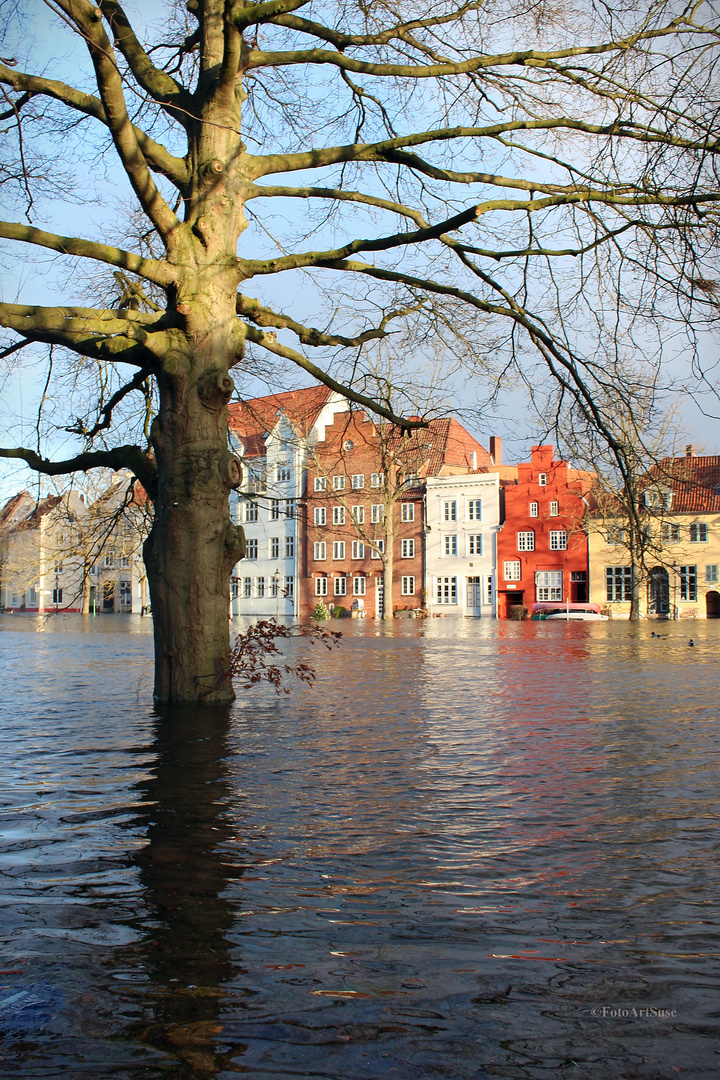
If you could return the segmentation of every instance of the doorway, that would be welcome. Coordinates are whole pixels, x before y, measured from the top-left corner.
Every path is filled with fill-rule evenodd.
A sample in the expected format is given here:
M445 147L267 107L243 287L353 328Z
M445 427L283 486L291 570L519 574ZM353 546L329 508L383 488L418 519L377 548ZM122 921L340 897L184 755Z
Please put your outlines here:
M706 615L707 619L715 619L720 618L720 593L714 590L708 592L706 595Z
M648 587L648 614L660 617L667 616L669 612L669 579L667 570L662 567L655 567L649 572Z
M479 617L481 613L482 601L482 580L480 576L467 577L467 598L466 600L467 614L474 617Z

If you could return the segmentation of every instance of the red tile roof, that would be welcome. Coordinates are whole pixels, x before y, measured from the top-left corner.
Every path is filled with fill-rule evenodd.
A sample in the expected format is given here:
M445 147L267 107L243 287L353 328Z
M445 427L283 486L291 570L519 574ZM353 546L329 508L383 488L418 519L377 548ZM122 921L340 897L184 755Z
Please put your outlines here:
M720 513L720 456L687 456L663 459L649 470L640 486L642 490L655 485L662 489L670 489L673 493L671 511L693 513Z
M15 513L22 505L23 501L33 499L28 491L21 491L7 500L0 510L0 526L11 523ZM20 516L26 516L34 504L34 499L31 504L27 506L27 512Z
M262 436L276 425L280 411L284 413L290 421L304 432L309 431L332 393L331 389L321 384L307 388L264 396L238 403L231 403L228 407L228 420L231 431L242 438L254 437L253 450L247 449L248 454L262 454L264 450Z

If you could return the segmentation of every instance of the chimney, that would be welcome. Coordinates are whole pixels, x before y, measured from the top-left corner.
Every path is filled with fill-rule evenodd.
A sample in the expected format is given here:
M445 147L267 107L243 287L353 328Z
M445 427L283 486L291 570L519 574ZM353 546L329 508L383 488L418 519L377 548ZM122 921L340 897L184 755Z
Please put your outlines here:
M685 447L686 457L691 458L695 456L695 448L693 444L689 444Z
M494 465L497 467L502 465L502 441L500 437L495 436L491 436L489 442L489 452Z

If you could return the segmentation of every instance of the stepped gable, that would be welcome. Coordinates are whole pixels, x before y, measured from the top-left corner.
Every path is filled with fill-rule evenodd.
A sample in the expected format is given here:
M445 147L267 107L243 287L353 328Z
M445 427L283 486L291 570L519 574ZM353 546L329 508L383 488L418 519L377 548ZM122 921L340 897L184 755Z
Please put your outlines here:
M311 387L254 398L244 402L232 403L228 406L228 423L231 431L245 441L246 451L250 457L264 454L264 435L273 429L281 412L304 433L309 432L333 391L320 383Z
M642 491L653 485L668 488L673 491L672 511L691 513L720 513L720 456L696 456L692 452L683 457L665 458L647 472L640 486Z

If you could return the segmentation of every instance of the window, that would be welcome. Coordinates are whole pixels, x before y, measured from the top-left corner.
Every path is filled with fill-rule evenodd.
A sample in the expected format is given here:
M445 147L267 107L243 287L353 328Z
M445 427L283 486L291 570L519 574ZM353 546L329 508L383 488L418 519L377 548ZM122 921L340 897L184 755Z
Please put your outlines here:
M130 558L126 555L120 555L118 562L120 568L128 568L130 565Z
M279 520L280 514L280 499L272 499L271 501L270 520Z
M245 505L245 513L244 518L245 522L254 522L258 521L258 504L254 502L250 502Z
M440 577L437 579L436 598L437 604L442 605L457 604L457 579L454 577Z
M273 575L270 579L270 595L273 597L277 597L279 593L279 575Z
M562 580L562 571L553 571L551 572L539 572L535 573L536 595L536 601L561 601L563 597Z
M654 509L670 509L672 502L672 492L663 492L656 490L648 490L643 493L643 500L646 507Z
M678 541L680 538L680 525L666 522L662 524L661 532L662 540L668 542Z
M559 515L559 505L558 501L552 500L549 505L549 516L553 517Z
M362 596L366 595L366 581L365 577L353 577L353 596Z
M293 599L294 595L294 578L291 574L285 577L285 586L284 591L286 599Z
M334 541L333 544L333 560L341 560L345 558L345 541Z
M252 596L252 577L243 577L243 597L248 598Z
M285 518L294 518L295 514L295 507L293 499L286 499L284 503L284 509L283 511Z
M708 525L705 523L694 523L690 525L690 542L707 542L708 538Z
M326 523L326 507L314 507L314 523L316 526L325 525Z
M517 581L521 580L521 564L519 560L510 560L504 562L503 576L505 581Z
M351 557L354 559L364 559L365 555L365 543L358 541L353 541L351 548Z
M332 511L333 525L341 525L345 524L345 508L342 506L333 506Z
M404 522L411 522L415 520L415 507L413 503L405 502L401 504L401 520Z
M246 557L253 560L258 558L258 539L248 539L247 542L247 553Z
M108 569L113 567L114 563L114 558L112 554L104 556L102 563L103 568ZM54 572L62 572L62 563L60 563L55 565Z
M480 556L482 555L482 534L474 534L468 536L468 554Z
M474 500L469 500L468 505L468 519L480 521L482 520L482 499L476 499Z
M403 576L401 580L401 595L406 596L415 596L415 576Z
M452 500L443 502L443 520L448 521L457 521L457 505L456 501Z
M539 505L536 501L532 501L529 505L529 516L533 518L537 518L539 511Z
M457 556L458 551L457 538L457 534L452 534L444 537L443 550L444 556Z
M379 488L383 487L384 483L384 475L381 471L380 473L371 473L371 488Z
M314 542L314 560L317 561L326 560L326 542Z
M518 551L534 551L534 532L532 531L517 532L517 547Z
M706 583L717 583L719 579L718 574L718 564L712 564L710 565L706 565L705 570L705 579Z
M587 579L587 575L585 571L571 571L570 578L571 582L578 583L586 583Z
M314 491L318 492L321 491L325 491L327 487L327 481L325 477L314 477Z
M372 504L371 509L371 523L381 523L384 519L384 509L383 504Z
M336 475L332 477L333 481L333 490L344 490L345 486L345 477L341 475Z
M280 549L280 541L278 537L270 538L270 558L278 558Z
M547 482L547 473L540 473L538 479L539 486L546 486Z
M284 548L285 558L289 558L294 557L294 536L286 536L285 541Z
M680 599L684 601L693 601L697 600L697 566L680 566Z
M63 591L60 587L60 589L52 589L52 604L58 604L62 603L63 595Z
M414 539L403 539L401 542L401 556L404 558L413 558L415 553L415 543Z
M485 580L485 603L491 607L493 604L493 575L486 575Z
M384 544L384 540L374 540L374 546L371 551L371 559L380 559L382 552L383 554L385 549Z
M321 578L315 578L315 596L327 596L327 580L326 576Z
M565 530L551 530L549 535L550 537L550 550L567 550L567 534Z
M278 482L288 482L291 478L291 470L289 465L285 462L279 462L276 467L276 478Z
M606 543L610 546L621 546L625 544L626 538L626 530L619 527L612 527L608 529L606 537Z
M364 474L353 474L351 478L351 487L356 490L364 488L364 483L365 481Z
M263 598L265 595L265 577L258 577L256 581L256 594L258 598Z
M606 579L606 599L611 602L630 601L632 598L632 568L629 566L621 566L619 567L606 567L605 573Z
M346 596L346 577L336 577L334 580L334 596Z
M415 471L411 471L404 474L402 481L404 486L410 487L414 487L418 485L420 481L419 474Z
M365 506L353 506L351 509L351 513L353 521L357 524L364 524L365 520Z

